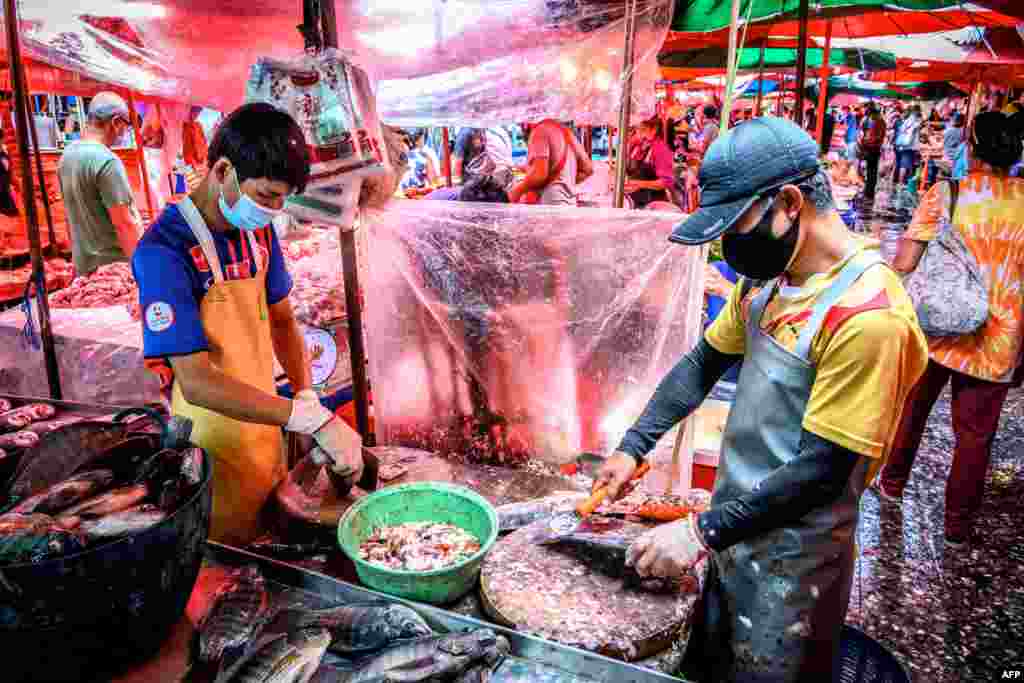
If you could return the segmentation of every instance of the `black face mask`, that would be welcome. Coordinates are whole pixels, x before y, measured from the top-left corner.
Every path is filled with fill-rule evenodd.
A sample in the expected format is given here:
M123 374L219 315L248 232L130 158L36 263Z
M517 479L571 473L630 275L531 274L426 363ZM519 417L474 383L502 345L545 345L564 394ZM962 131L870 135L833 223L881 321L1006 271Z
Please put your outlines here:
M784 272L794 253L799 235L799 216L794 220L785 234L781 237L775 237L772 233L772 223L774 215L774 204L767 211L755 227L747 233L741 234L731 230L722 237L723 256L726 262L739 273L747 277L758 280L768 280L778 277Z

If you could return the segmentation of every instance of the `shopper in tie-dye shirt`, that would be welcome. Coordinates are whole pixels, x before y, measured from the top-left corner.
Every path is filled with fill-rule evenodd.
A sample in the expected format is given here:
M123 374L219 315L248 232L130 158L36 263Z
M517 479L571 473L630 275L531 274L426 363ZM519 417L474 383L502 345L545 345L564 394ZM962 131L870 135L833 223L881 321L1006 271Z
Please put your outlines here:
M952 221L981 267L989 288L989 316L983 326L970 335L929 339L930 362L927 370L909 397L894 447L881 476L880 491L887 500L901 497L930 411L947 383L952 385L952 419L956 442L952 468L947 485L946 514L946 538L953 546L968 541L974 515L980 507L991 446L1009 386L1019 365L1024 341L1024 180L1009 177L1009 169L1022 155L1020 132L999 112L979 114L969 137L971 165L967 177L960 181ZM928 243L935 239L952 206L951 184L941 181L926 194L901 244L894 266L899 272L913 272Z

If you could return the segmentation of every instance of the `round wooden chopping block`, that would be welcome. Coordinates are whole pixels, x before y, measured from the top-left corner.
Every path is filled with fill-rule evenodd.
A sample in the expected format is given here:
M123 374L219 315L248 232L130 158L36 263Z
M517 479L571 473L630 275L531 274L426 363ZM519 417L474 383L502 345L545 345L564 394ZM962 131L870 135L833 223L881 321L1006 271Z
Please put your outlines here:
M694 598L675 593L654 593L624 585L622 580L593 570L577 554L561 552L535 543L532 537L549 522L543 520L500 538L484 560L481 576L481 593L484 609L497 622L553 641L629 661L644 659L669 647L681 628L688 621ZM650 527L626 523L638 535Z

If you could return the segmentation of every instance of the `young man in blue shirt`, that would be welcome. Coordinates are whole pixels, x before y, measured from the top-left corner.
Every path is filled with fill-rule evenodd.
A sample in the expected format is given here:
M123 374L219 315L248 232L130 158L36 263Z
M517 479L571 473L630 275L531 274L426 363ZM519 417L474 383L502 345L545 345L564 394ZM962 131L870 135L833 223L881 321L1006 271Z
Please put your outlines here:
M211 539L242 545L261 533L261 510L286 472L281 429L312 436L337 473L357 480L362 468L361 437L321 405L311 386L310 370L303 339L288 300L292 284L271 221L291 193L304 191L310 172L309 156L302 131L289 115L266 104L246 104L222 121L208 151L208 173L196 190L176 205L168 206L141 239L132 260L142 313L144 352L148 364L158 367L172 389L172 412L193 420L193 441L216 459ZM294 401L277 396L273 372L275 355L297 393Z

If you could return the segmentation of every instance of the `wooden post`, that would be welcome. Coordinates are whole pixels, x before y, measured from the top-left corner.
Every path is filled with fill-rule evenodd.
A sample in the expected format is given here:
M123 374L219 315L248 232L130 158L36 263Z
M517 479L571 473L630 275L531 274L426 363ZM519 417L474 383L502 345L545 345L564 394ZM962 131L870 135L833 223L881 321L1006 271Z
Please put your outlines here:
M4 0L4 22L7 33L8 50L13 88L13 101L16 123L20 133L17 137L22 168L24 203L32 266L31 282L35 285L35 292L45 364L51 398L58 400L62 399L59 370L51 324L41 243L28 144L30 122L27 109L27 89L21 64L22 60L16 0Z
M145 149L142 141L141 130L136 127L135 119L136 113L133 92L128 89L127 96L129 109L131 114L130 121L135 141L138 158L147 205L149 211L150 221L154 221L156 218L154 205L149 181L145 156Z
M589 126L584 127L583 134L583 144L588 157L592 157L593 153L593 126Z
M739 56L737 52L739 25L739 12L740 0L732 0L730 29L729 34L726 83L720 122L720 132L724 133L729 129L730 115L734 94L735 77L737 69Z
M451 154L450 139L448 128L445 125L442 129L442 170L445 177L445 181L446 187L453 187Z
M758 89L753 116L757 117L761 115L761 109L763 97L764 83L763 84L764 74L764 68L766 53L767 38L762 43L760 51L758 78Z
M622 73L622 85L620 93L619 132L616 167L616 172L613 195L613 207L622 208L624 201L624 195L626 172L626 159L628 155L628 135L631 113L633 73L633 59L635 32L635 21L637 0L629 0L626 16L625 31L625 44Z
M802 128L804 120L804 92L807 66L806 57L809 41L809 0L801 0L799 10L799 42L797 60L795 115L796 119L795 123Z
M776 92L777 96L776 101L776 116L781 118L784 114L783 102L785 93L785 73L777 75L780 79L779 87Z
M823 62L819 74L819 87L818 118L816 122L816 136L820 149L824 143L823 139L824 126L828 96L828 83L830 71L830 56L833 31L833 23L830 19L827 24L823 57ZM824 154L828 152L831 142L829 141L828 146L824 146Z

